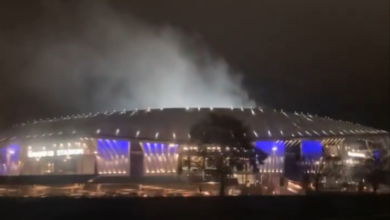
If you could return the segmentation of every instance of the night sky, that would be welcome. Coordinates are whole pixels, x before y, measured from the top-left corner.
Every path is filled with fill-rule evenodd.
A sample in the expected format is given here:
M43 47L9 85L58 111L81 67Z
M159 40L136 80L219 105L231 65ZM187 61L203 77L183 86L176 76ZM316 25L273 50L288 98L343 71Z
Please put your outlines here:
M339 119L357 122L362 124L389 130L389 0L381 0L221 0L114 0L110 3L118 13L131 14L154 25L169 24L191 35L201 38L211 50L222 57L234 68L244 74L244 83L250 97L260 103L287 111L301 111ZM8 45L16 43L28 43L29 35L35 38L44 37L45 32L34 31L43 23L54 22L45 20L39 1L26 1L10 0L0 2L0 128L25 120L42 117L73 113L78 109L67 109L66 105L58 106L33 93L23 86L18 85L18 81L27 76L24 67L30 61L23 56L25 51L10 50ZM79 1L68 1L70 5ZM65 37L59 33L58 38ZM72 21L77 23L77 17Z

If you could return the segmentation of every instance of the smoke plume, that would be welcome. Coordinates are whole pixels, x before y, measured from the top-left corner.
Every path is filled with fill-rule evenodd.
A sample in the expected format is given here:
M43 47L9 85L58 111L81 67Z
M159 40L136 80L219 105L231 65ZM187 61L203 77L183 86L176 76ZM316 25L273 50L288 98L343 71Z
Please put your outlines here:
M31 36L18 43L18 52L22 49L26 61L20 77L23 88L31 94L59 106L66 106L78 111L87 110L93 110L97 111L155 107L211 107L252 106L256 105L248 96L241 84L242 79L241 75L232 71L229 66L223 59L211 54L199 41L170 26L153 26L132 17L122 15L102 4L95 4L84 6L65 6L55 1L45 1L49 3L44 7L46 15L39 24L34 27Z

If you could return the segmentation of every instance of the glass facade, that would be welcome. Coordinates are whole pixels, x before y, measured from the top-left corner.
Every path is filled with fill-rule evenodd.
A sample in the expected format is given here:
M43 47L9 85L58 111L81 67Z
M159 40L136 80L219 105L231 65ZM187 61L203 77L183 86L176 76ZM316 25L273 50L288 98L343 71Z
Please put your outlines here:
M120 140L100 139L96 139L97 161L97 169L99 175L105 175L128 176L130 172L130 142L126 140Z
M23 143L19 145L11 144L5 147L0 150L0 175L67 175L86 175L98 173L102 175L129 175L130 164L129 159L129 149L130 145L129 141L100 139L97 140L89 138L82 138L63 141L49 141L29 142Z
M175 175L178 167L178 153L176 152L178 148L177 144L156 143L148 142L140 142L140 146L141 146L144 157L144 176L164 176Z

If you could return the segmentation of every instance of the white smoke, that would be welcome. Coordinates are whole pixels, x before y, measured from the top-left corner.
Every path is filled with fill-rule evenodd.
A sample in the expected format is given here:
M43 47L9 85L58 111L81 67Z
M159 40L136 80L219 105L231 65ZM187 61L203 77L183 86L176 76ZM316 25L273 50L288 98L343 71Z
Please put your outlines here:
M30 40L35 49L31 49L34 58L26 69L28 74L26 87L36 94L58 104L65 105L71 105L77 109L91 109L99 111L106 110L157 107L241 107L255 106L255 104L248 96L241 83L242 79L240 74L233 73L226 62L222 59L214 56L201 44L195 40L190 38L177 29L169 26L153 26L133 18L122 16L105 6L100 5L80 7L70 16L69 9L58 4L50 4L46 9L51 13L46 17L52 20L41 26L41 30L38 40Z

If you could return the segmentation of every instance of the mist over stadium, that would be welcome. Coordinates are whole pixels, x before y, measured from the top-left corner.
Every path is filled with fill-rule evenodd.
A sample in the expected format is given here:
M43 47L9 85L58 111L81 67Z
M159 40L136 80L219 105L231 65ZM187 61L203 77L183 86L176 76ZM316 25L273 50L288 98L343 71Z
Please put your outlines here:
M73 112L100 111L155 107L232 107L244 107L255 106L255 102L251 100L242 85L242 76L239 72L232 70L224 60L211 52L197 35L189 34L168 25L151 25L129 15L120 14L110 9L108 5L103 3L83 4L72 7L65 7L58 1L46 1L44 19L49 21L37 27L37 31L16 44L4 46L10 50L15 51L19 50L24 51L23 55L17 55L28 61L23 69L18 86L53 105L63 106Z

